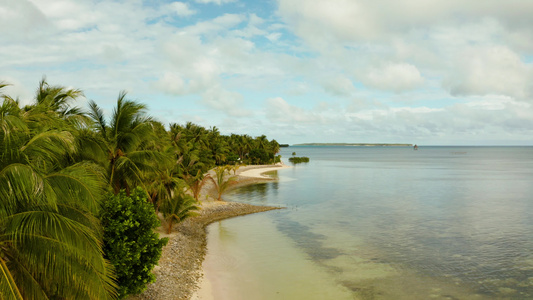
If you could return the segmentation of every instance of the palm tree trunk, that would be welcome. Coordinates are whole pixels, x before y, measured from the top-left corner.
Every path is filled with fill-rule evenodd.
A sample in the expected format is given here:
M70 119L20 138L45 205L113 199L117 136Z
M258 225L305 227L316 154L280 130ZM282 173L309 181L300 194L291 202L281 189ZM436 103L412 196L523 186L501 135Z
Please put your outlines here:
M170 234L172 230L172 224L173 226L172 218L171 218L167 221L168 223L167 234Z

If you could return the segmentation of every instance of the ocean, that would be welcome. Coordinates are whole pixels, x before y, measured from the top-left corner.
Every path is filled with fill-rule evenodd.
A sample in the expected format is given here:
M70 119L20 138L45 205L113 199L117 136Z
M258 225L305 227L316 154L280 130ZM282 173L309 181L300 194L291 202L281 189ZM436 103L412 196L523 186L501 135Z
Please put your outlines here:
M224 196L229 201L285 207L284 209L221 221L208 226L208 253L204 264L209 265L208 277L218 293L216 299L533 299L533 147L470 147L420 146L417 151L407 147L294 146L280 150L285 164L294 151L297 156L308 156L311 162L275 172L279 181L242 187Z

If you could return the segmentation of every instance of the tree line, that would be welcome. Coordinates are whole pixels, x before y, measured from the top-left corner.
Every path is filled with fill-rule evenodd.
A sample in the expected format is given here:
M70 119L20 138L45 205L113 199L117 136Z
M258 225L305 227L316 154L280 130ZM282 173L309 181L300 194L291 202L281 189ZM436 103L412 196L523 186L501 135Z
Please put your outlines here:
M0 211L0 299L113 299L140 292L147 283L154 280L151 269L159 257L164 240L150 235L145 239L153 250L145 266L138 266L144 273L142 285L120 274L136 272L124 269L133 265L120 259L130 255L137 260L141 260L138 255L147 250L123 250L129 237L145 220L150 232L157 224L155 212L162 212L169 221L183 219L189 210L194 209L207 171L217 166L244 164L268 164L278 162L279 144L263 135L255 138L247 135L222 135L217 127L206 128L189 122L182 124L173 123L167 127L150 116L145 105L128 99L125 92L120 92L111 116L105 116L103 109L91 100L86 110L75 105L76 101L84 96L81 90L52 85L42 78L31 104L22 106L19 100L1 92L7 84L0 82ZM117 225L117 214L137 214L142 220L129 218ZM111 253L114 246L118 246L124 254ZM147 203L142 212L137 212L140 203ZM137 274L128 274L133 278L142 278Z

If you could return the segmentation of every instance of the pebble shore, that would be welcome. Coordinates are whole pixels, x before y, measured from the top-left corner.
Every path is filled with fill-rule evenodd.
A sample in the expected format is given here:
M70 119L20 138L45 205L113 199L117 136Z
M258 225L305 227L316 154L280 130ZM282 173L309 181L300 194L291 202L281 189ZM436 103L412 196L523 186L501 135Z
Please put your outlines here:
M163 249L159 265L154 268L153 272L156 276L156 282L148 285L147 290L140 295L130 296L128 300L163 299L190 299L198 287L199 280L202 276L202 263L205 257L207 244L206 237L206 227L210 224L225 219L255 213L278 209L280 207L258 206L248 204L220 201L213 201L213 186L207 183L202 190L207 196L206 201L202 201L201 208L196 215L174 226L172 234L165 234L161 228L159 237L169 237L169 242ZM235 183L234 187L263 182L275 179L253 179L240 176ZM250 168L243 168L239 173Z

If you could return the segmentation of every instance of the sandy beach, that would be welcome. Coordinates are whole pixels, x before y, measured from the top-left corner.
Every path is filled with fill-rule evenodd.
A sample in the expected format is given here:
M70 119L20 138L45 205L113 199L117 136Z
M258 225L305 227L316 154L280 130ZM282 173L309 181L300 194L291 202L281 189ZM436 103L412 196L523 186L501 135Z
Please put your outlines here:
M132 300L153 299L192 299L196 300L205 299L213 299L208 280L202 280L203 276L202 263L206 253L206 227L214 222L233 217L272 210L279 209L279 207L259 206L221 201L215 201L216 195L213 183L204 185L201 195L201 209L196 216L190 218L175 226L172 234L166 234L162 226L159 231L161 237L169 237L169 242L163 249L159 265L154 268L154 273L157 278L156 282L149 285L146 291L139 295L128 297ZM245 185L253 184L276 180L274 177L262 175L264 173L290 167L282 164L275 165L245 166L240 168L235 172L237 177L231 188L235 188Z

